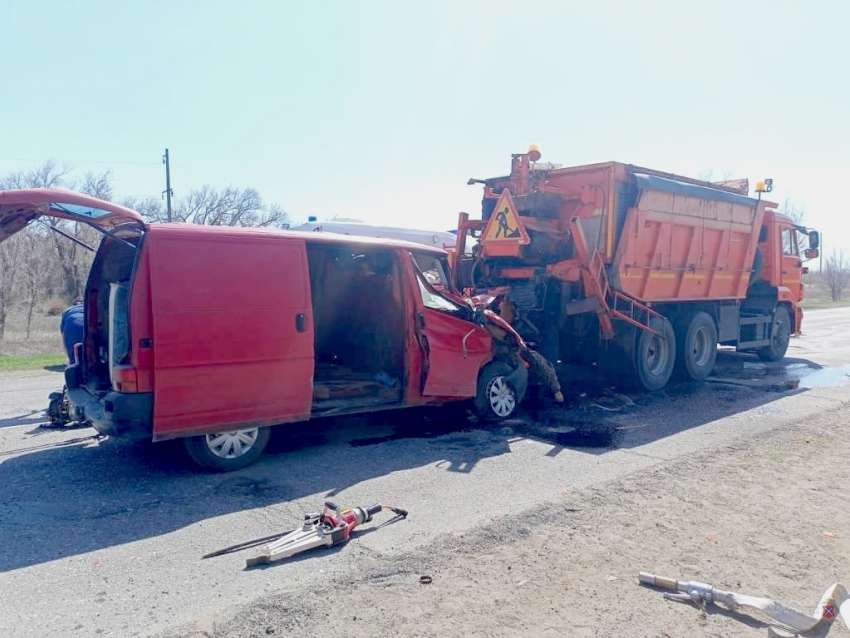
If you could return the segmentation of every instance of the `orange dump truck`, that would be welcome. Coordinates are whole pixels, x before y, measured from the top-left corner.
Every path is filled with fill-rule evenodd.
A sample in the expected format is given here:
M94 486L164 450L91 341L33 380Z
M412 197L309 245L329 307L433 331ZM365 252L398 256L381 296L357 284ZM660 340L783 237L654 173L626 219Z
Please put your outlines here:
M511 175L469 182L485 186L480 221L461 213L453 260L456 284L472 293L494 295L499 312L550 362L595 362L651 391L663 387L675 372L699 381L712 373L718 344L757 354L766 361L783 359L791 336L801 331L804 261L818 256L819 233L795 224L761 196L772 189L772 181L758 182L756 199L748 196L748 181L712 183L615 162L565 168L539 163L540 152L533 146L528 153L512 155Z

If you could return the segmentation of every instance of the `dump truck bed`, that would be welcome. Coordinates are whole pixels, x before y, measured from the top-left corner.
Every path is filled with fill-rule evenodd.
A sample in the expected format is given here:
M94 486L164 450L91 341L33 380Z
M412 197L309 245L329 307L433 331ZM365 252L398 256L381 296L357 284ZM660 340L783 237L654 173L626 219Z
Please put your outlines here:
M774 206L740 194L737 189L616 162L540 171L531 169L528 179L504 178L493 185L506 187L517 193L516 200L522 221L533 229L535 216L540 222L554 224L563 232L572 217L578 217L590 249L598 251L609 268L609 278L614 288L647 303L709 299L744 299L746 293L765 207Z
M653 302L710 299L744 299L746 295L765 206L749 197L710 187L692 184L632 171L631 176L637 189L635 201L628 209L618 235L614 257L610 270L612 286L642 301Z

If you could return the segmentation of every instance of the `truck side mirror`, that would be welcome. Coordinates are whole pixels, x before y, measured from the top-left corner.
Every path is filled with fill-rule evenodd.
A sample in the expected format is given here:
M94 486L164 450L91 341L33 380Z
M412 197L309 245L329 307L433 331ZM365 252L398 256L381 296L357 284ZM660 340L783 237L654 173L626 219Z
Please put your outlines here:
M819 255L819 250L816 248L809 248L805 250L804 255L807 260L816 259Z
M810 231L808 234L810 248L817 249L819 246L819 235L818 231Z

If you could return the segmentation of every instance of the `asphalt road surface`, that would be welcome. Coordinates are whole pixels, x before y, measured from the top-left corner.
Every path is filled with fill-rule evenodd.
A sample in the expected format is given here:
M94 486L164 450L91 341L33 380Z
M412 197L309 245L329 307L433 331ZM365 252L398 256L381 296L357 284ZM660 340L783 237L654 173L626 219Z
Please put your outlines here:
M269 593L309 588L356 571L359 564L420 549L444 534L460 536L507 513L520 513L559 499L563 490L590 487L694 452L708 449L831 409L850 399L850 308L808 312L802 338L793 340L786 361L766 365L755 358L721 350L715 375L705 384L671 386L655 394L625 394L609 388L589 371L564 371L570 396L569 409L533 408L522 419L490 431L440 411L405 411L279 428L266 455L256 466L222 476L198 473L185 460L179 443L153 445L91 438L91 429L58 432L39 428L49 392L62 387L61 374L45 371L0 375L0 591L2 598L0 636L145 636L188 623L202 627L227 618L234 608ZM411 518L359 536L343 548L259 570L244 570L249 551L201 561L202 554L228 545L278 532L297 524L304 512L318 510L328 497L346 507L381 502L408 508Z

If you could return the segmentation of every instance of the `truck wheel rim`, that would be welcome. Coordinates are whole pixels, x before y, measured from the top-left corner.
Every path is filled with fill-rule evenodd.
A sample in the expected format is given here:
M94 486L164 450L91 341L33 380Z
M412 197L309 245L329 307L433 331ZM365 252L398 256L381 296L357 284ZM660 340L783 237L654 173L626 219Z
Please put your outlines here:
M516 407L516 398L513 390L503 377L499 376L494 378L490 384L488 394L491 409L498 417L505 417L510 415Z
M666 339L657 335L653 335L648 345L646 353L646 358L647 368L650 374L654 376L658 376L662 375L667 364L668 356L668 345Z
M694 334L692 345L692 353L695 366L701 368L706 366L710 358L712 346L716 348L716 344L711 343L709 332L707 328L701 326Z
M249 430L231 431L214 433L206 435L206 444L211 453L220 458L225 459L231 459L238 458L242 456L252 449L256 442L259 432L258 428Z

